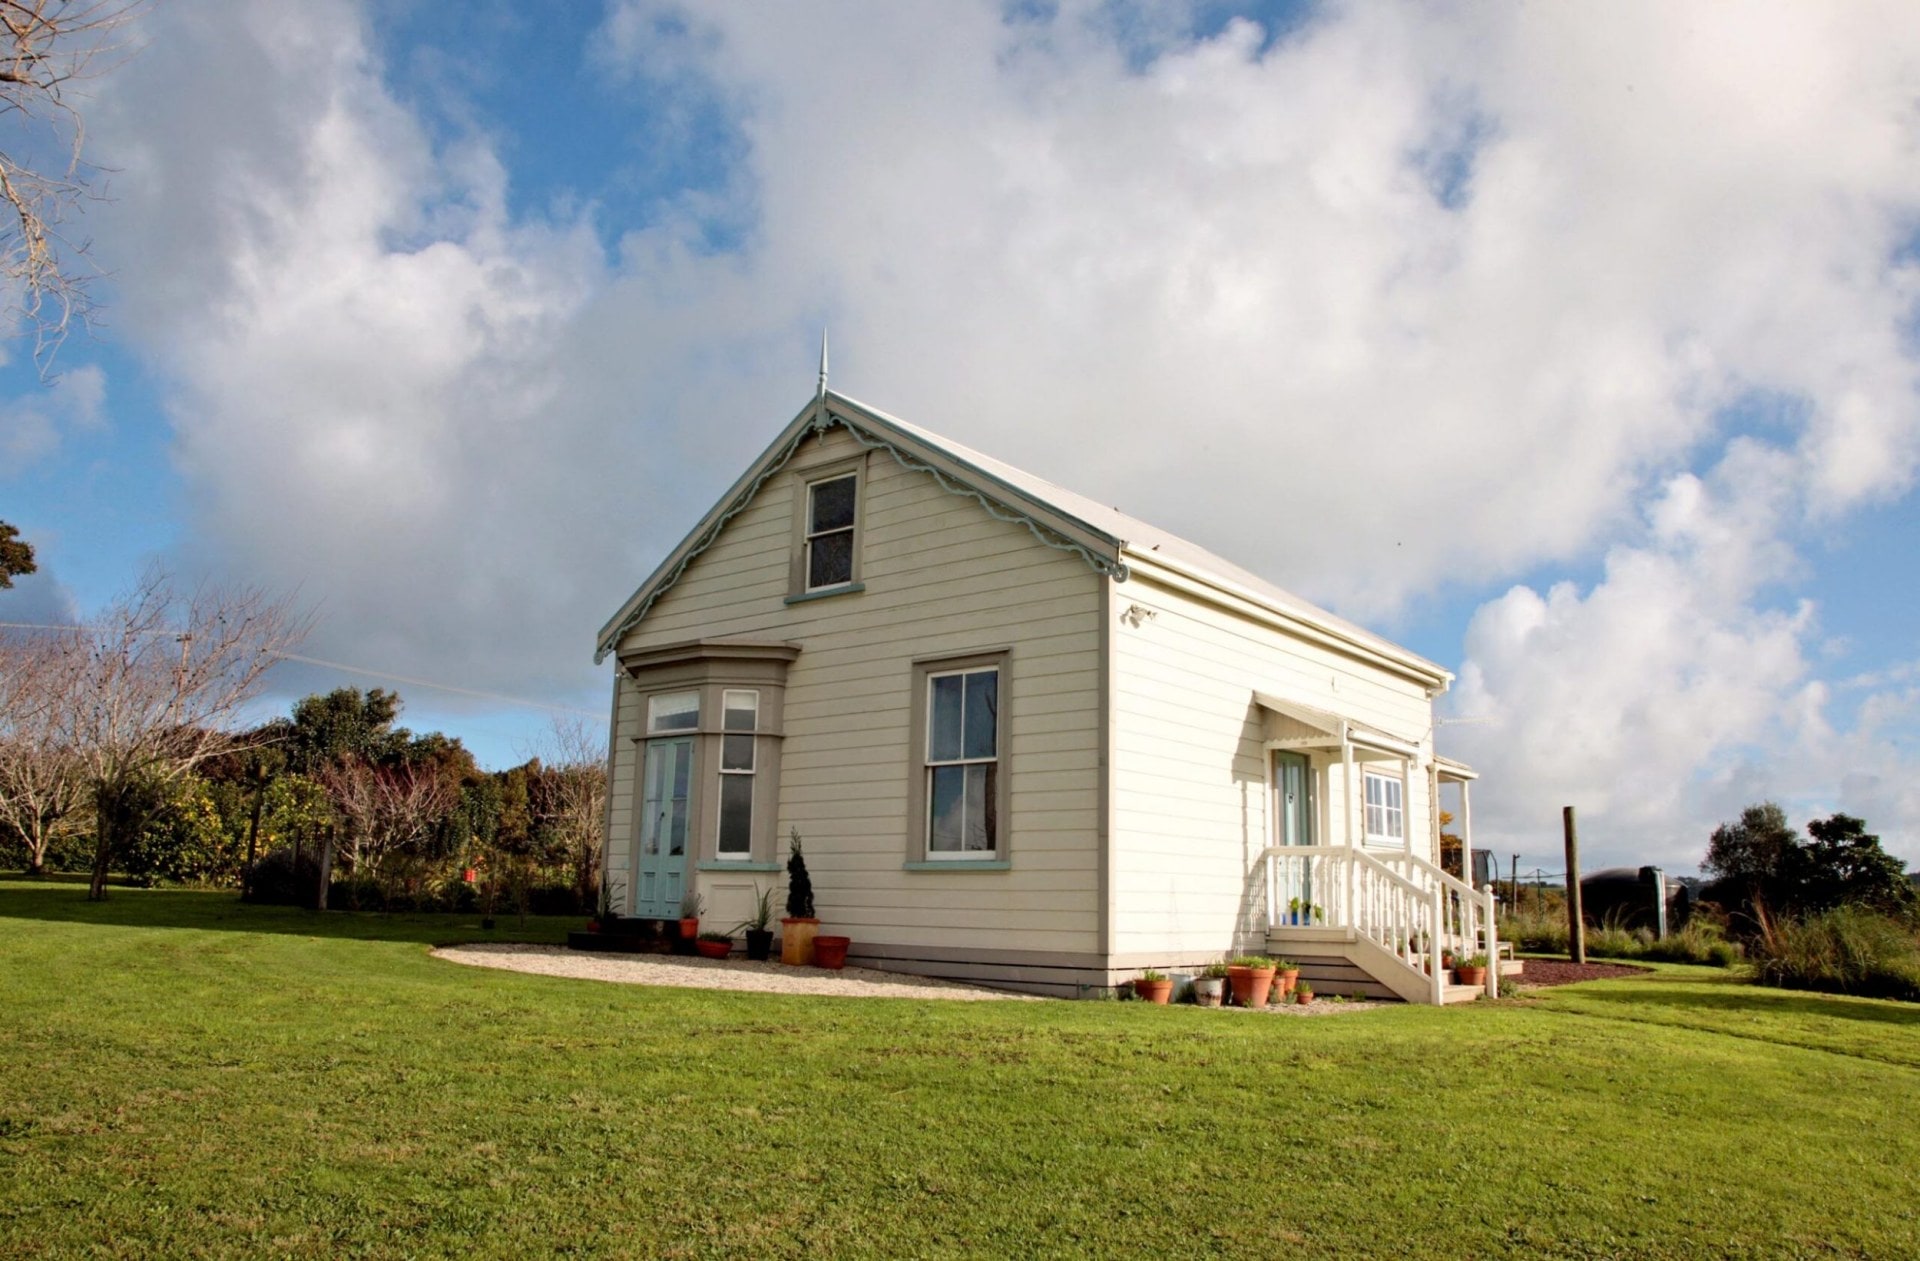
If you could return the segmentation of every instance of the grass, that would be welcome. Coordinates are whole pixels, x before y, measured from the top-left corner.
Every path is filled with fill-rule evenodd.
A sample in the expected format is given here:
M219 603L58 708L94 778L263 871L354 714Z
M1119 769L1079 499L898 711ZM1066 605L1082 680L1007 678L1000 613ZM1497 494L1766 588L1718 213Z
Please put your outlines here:
M422 943L483 935L472 918L336 916L242 906L220 894L120 891L99 907L64 886L0 885L0 1253L9 1256L1045 1255L1754 1256L1899 1255L1920 1235L1920 1139L1904 1114L1920 1083L1920 1008L1745 987L1720 970L1661 967L1652 978L1569 987L1548 997L1443 1010L1411 1007L1314 1020L1113 1003L975 1004L650 990L462 968L430 959ZM566 923L502 921L498 935L553 940Z

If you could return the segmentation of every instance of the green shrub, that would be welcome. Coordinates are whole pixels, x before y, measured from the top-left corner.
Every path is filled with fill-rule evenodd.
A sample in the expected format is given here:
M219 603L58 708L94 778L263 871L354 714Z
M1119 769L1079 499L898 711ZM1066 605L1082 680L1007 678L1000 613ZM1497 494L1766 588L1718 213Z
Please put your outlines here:
M1682 928L1660 941L1648 928L1628 929L1617 919L1603 925L1588 927L1585 938L1588 957L1627 960L1654 960L1726 967L1741 959L1739 948L1727 940L1720 926L1698 913ZM1503 916L1498 925L1500 940L1512 943L1518 950L1563 955L1570 949L1564 909L1558 913L1528 912Z
M1787 988L1920 1001L1920 935L1899 920L1865 908L1842 907L1802 919L1775 921L1754 943L1752 951L1761 983Z

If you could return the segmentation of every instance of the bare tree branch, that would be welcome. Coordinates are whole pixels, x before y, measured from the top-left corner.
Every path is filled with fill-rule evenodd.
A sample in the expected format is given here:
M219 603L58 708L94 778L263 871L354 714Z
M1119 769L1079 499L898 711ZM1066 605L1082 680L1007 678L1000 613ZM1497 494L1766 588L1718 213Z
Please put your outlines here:
M146 4L146 0L0 0L0 117L16 125L0 137L0 289L5 291L7 323L33 338L36 360L44 369L74 323L88 324L94 309L89 283L96 276L87 257L89 241L68 236L65 224L97 195L99 169L84 159L86 128L69 92L70 84L106 72L125 49L116 38Z
M269 667L304 638L308 625L287 603L254 588L203 585L182 596L163 572L155 569L89 628L65 633L60 639L68 656L65 693L58 702L64 741L78 753L99 824L91 898L103 898L107 871L115 853L158 807L171 785L214 755L230 750L242 739L232 730L242 707L256 694Z

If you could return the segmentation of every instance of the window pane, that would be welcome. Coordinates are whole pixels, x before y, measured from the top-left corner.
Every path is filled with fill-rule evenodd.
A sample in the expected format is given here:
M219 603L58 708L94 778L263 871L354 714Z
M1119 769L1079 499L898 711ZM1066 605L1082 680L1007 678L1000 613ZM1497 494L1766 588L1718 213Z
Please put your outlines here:
M972 765L964 768L966 773L964 823L964 849L971 852L989 851L993 849L992 824L988 803L993 767L986 765Z
M809 589L848 583L852 578L853 532L849 529L812 538L809 543L808 584Z
M729 690L723 693L724 712L723 727L729 731L752 731L756 728L758 693L753 691L737 691Z
M958 766L932 768L930 772L930 819L929 850L936 852L959 852L962 847L962 815L966 768Z
M850 475L813 484L809 489L811 496L810 533L848 528L854 526L856 478Z
M728 734L723 736L722 769L729 771L754 771L754 739L753 735Z
M669 838L668 855L677 856L684 854L687 825L688 803L684 797L679 797L673 800L669 825Z
M649 702L649 731L691 730L698 726L699 699L697 691L652 697Z
M754 777L745 775L721 776L720 814L717 849L720 854L745 854L751 850L751 818Z
M930 682L930 715L928 761L954 761L961 756L964 677L959 675L935 676Z
M964 756L968 758L989 758L996 757L997 669L971 673L965 676Z

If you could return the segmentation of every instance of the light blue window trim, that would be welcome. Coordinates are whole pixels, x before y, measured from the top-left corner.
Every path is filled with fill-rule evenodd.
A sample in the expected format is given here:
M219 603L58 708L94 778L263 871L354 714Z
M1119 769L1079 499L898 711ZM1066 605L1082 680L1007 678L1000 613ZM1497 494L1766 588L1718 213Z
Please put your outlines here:
M903 870L914 872L976 872L1009 871L1012 865L1010 860L953 859L941 861L909 861L903 864Z
M697 863L697 870L704 872L738 872L773 873L781 870L780 864L745 861L708 860Z

